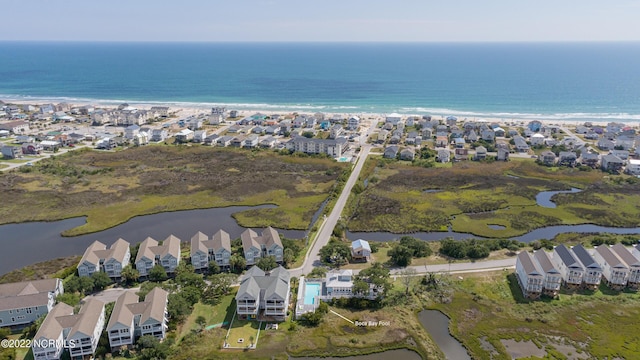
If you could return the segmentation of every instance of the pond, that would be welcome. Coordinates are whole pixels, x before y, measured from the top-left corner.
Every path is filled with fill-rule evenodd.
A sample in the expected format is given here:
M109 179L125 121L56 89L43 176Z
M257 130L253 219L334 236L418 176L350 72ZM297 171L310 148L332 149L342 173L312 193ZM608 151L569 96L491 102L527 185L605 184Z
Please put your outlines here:
M572 188L571 190L555 191L542 191L536 195L536 201L537 205L548 208L556 208L556 205L551 199L554 195L564 193L575 193L583 191L577 188Z
M231 214L252 209L276 207L272 205L262 205L260 206L236 206L230 207L170 212L135 217L127 222L112 228L96 233L72 237L64 237L59 234L64 231L84 224L86 219L82 217L50 222L34 222L15 224L0 225L0 245L4 251L0 255L0 274L38 262L74 255L82 255L86 249L93 241L98 240L109 246L119 238L123 238L132 244L139 243L149 236L157 240L163 240L172 234L184 241L188 241L198 230L210 236L221 228L229 233L232 239L239 237L244 228L238 225ZM304 238L306 232L295 230L277 230L289 238Z
M492 229L497 230L502 230L506 229L506 227L502 225L492 224L488 224L487 226Z
M446 359L455 360L471 360L471 358L464 347L449 333L449 318L441 312L436 310L423 310L418 315L418 319L444 354Z
M390 359L397 360L421 360L421 356L417 353L413 351L406 349L399 349L395 350L391 350L383 352L365 355L361 355L344 357L289 357L290 360L386 360Z

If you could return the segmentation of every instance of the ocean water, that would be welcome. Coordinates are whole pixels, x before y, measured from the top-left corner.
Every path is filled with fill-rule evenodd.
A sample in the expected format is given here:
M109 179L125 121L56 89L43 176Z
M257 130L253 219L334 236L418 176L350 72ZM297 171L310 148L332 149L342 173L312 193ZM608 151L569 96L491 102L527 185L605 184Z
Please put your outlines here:
M0 42L0 99L39 99L73 101L92 101L109 104L126 101L134 103L164 103L207 107L214 104L226 105L230 108L312 112L383 113L397 112L409 114L456 115L463 117L487 117L580 120L587 119L640 121L640 43L309 43L34 43Z

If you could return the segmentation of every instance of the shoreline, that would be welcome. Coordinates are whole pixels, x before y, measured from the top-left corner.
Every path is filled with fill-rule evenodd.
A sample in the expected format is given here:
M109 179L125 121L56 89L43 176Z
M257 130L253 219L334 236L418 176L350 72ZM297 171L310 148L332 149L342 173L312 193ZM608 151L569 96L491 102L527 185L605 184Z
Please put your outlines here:
M634 127L640 127L640 114L612 113L560 113L550 114L510 113L506 112L488 113L440 108L400 107L401 110L387 113L376 111L364 111L358 106L340 106L301 104L288 105L284 104L200 102L172 101L87 99L63 97L49 97L17 98L13 96L0 95L0 99L6 103L19 104L40 105L48 103L67 103L78 106L91 105L102 108L115 108L124 102L141 109L148 109L155 106L166 106L177 113L179 117L186 117L199 114L210 114L211 107L218 106L225 107L229 110L238 110L239 118L257 113L268 115L278 114L282 115L295 113L308 114L322 113L328 116L341 115L345 117L356 116L372 119L382 119L386 114L397 113L404 117L413 116L431 115L434 119L444 120L449 116L455 116L461 122L468 121L497 122L503 124L515 124L511 126L523 126L532 121L536 120L548 125L569 126L574 126L585 122L589 122L597 126L604 126L611 122L619 122Z

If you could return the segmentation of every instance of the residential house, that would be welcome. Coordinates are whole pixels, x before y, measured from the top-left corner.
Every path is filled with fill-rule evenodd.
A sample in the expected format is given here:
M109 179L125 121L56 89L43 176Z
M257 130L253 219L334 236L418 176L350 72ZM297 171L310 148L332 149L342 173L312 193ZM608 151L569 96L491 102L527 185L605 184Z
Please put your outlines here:
M506 132L505 131L503 128L499 127L493 129L495 134L495 137L504 137Z
M621 150L615 149L609 152L610 154L615 156L619 158L624 161L628 159L630 154L629 155L629 151L625 150Z
M386 158L392 159L396 159L399 151L399 146L395 145L390 145L390 146L385 147L383 156Z
M135 137L140 131L140 126L135 124L127 127L124 132L124 136L126 139L133 140Z
M52 104L45 104L40 106L39 111L42 114L52 114L56 111L56 107Z
M58 318L68 318L74 314L74 308L64 303L59 303L51 309L34 336L31 347L34 360L57 360L61 358L64 350L64 342L65 338L64 333L65 329L58 320Z
M626 263L607 245L603 245L596 247L593 257L594 259L602 269L602 275L605 279L608 286L615 290L622 290L627 284L628 278L630 274L630 269Z
M601 157L601 167L603 171L606 171L614 173L619 173L622 168L624 165L624 161L614 155L609 154Z
M335 139L342 135L344 131L344 129L341 124L336 124L331 127L330 130L329 138L331 139Z
M495 133L493 130L489 129L484 129L486 130L481 131L480 137L484 140L488 142L490 142L494 141L495 137Z
M167 117L169 113L169 107L159 106L153 106L152 108L151 106L150 112L156 117Z
M424 127L421 131L422 140L428 140L432 138L433 134L433 129L430 127Z
M393 134L389 140L389 144L399 144L402 136L395 134L394 135Z
M617 243L610 248L616 253L620 259L622 259L629 269L629 273L627 285L633 289L638 289L640 282L640 259L634 256L625 246L620 243Z
M388 114L385 119L385 122L393 125L397 125L401 120L402 116L401 115L396 113L391 113L393 114Z
M466 137L467 142L471 142L472 143L478 141L478 136L475 130L470 130Z
M573 252L584 267L585 271L583 278L583 284L586 288L595 290L599 286L601 279L603 271L602 267L598 264L585 248L580 244L579 244L571 248Z
M189 141L193 139L194 133L195 132L189 129L184 129L175 134L175 138L176 142L183 143L189 142Z
M105 318L105 303L95 298L89 298L82 306L78 314L73 315L73 308L65 304L58 304L47 316L38 330L34 338L40 341L33 342L32 348L34 355L34 359L59 359L62 354L61 344L69 351L70 358L75 359L93 358L101 335L104 328ZM39 346L46 342L49 346Z
M410 148L404 148L400 153L400 160L411 161L413 161L416 155L414 150Z
M253 148L257 147L259 142L259 136L255 134L251 134L249 135L243 139L242 143L242 147L247 148Z
M464 148L456 148L454 151L454 161L459 161L468 160L469 156L468 155L468 149Z
M516 265L516 273L518 281L524 296L527 298L534 299L538 298L541 294L543 289L544 273L540 267L529 252L525 251L521 251L517 256Z
M266 273L256 266L252 266L241 279L239 288L235 298L237 307L236 312L240 319L259 319L264 318L279 321L285 321L289 305L290 289L290 275L288 271L281 266Z
M259 135L265 132L266 127L260 126L256 126L251 129L251 133Z
M435 146L438 147L447 147L448 145L448 141L447 136L442 135L436 137L436 141Z
M614 142L603 137L599 139L596 146L601 150L607 151L610 150L614 149L615 145Z
M416 139L419 139L418 132L416 131L412 131L408 133L405 140L405 144L410 145L416 145Z
M207 131L205 130L198 130L194 132L193 140L191 140L195 143L204 143L204 142L207 137Z
M640 175L640 159L628 159L627 162L626 169L625 167L625 172L631 175Z
M459 138L454 138L454 144L455 148L464 148L465 144L465 140L463 138L457 137Z
M276 143L276 139L272 136L266 136L259 142L259 146L263 148L270 148L274 147Z
M349 130L356 130L360 125L360 118L357 116L350 116L347 122L347 126Z
M370 261L371 257L371 248L369 242L365 240L359 239L352 242L351 245L351 255L353 261L362 261L366 262Z
M533 255L534 261L536 261L539 267L543 272L544 276L543 287L543 294L550 296L555 296L558 294L561 284L562 280L562 276L560 272L552 262L550 257L548 253L541 249L534 252Z
M143 302L139 302L138 296L133 292L127 291L118 297L115 304L106 329L108 336L111 349L114 351L124 346L129 348L133 346L138 338L142 336L149 335L153 336L160 340L165 338L168 327L167 311L168 299L168 292L159 287L155 287L146 295Z
M11 122L6 122L0 123L0 130L5 130L17 135L24 132L29 130L30 129L29 124L27 121L9 121Z
M535 133L537 134L533 134L530 138L530 142L532 146L540 146L544 144L544 142L545 136L539 133Z
M36 280L13 283L0 284L0 327L19 327L33 322L43 315L47 314L54 306L56 297L64 292L62 280L57 278L52 279Z
M301 137L296 137L292 139L293 150L310 154L314 154L325 153L335 158L341 156L348 146L347 139L343 137L340 137L336 139L320 139Z
M558 164L558 165L562 166L566 166L573 167L576 165L577 161L577 157L576 153L567 151L562 151L559 153Z
M570 249L563 244L562 244L555 247L553 253L552 262L560 272L562 276L563 282L568 288L575 288L581 285L585 271L584 267L578 260Z
M528 145L523 137L519 135L517 135L513 137L514 142L516 151L519 152L528 152L529 148L529 145Z
M626 151L630 150L634 147L635 141L635 140L634 136L620 136L616 138L615 144L615 148L622 150L626 150Z
M505 148L497 148L497 155L496 159L499 161L508 161L509 159L509 150Z
M188 129L194 131L201 129L203 125L203 121L201 119L197 118L190 118L186 120L185 123Z
M150 140L153 141L157 142L164 141L168 136L168 132L164 129L152 129L151 132L151 136Z
M210 262L215 261L220 268L228 268L230 264L231 250L231 244L229 234L223 230L219 230L209 240L209 237L201 232L199 232L191 238L191 262L195 270L204 270L208 268Z
M245 258L248 266L254 265L260 258L264 257L273 256L278 263L283 262L283 246L279 235L276 230L271 227L268 227L263 230L261 236L258 236L256 232L251 229L246 229L241 235L241 239Z
M333 298L352 297L353 295L353 271L349 269L345 269L341 270L332 270L327 272L325 276L324 286L326 290L326 294L322 298L335 299Z
M595 169L598 165L599 159L599 155L600 154L596 153L585 152L581 154L581 161L582 165L589 166Z
M23 143L21 149L23 154L28 154L32 155L39 154L41 153L43 149L42 145L33 143Z
M476 153L474 157L474 160L478 160L477 161L485 159L487 155L487 149L483 146L477 146L475 150Z
M107 250L106 245L98 241L94 241L86 250L80 262L77 266L78 276L91 276L94 272L103 271L111 278L119 280L122 269L130 262L130 244L126 241L122 239L119 239Z
M533 132L538 132L541 128L543 123L537 120L532 120L534 121L529 122L528 126L527 124L528 129L532 131Z
M437 161L443 163L448 163L450 160L450 154L449 150L445 149L439 149L437 152Z
M150 270L156 265L160 264L168 275L174 272L180 261L180 239L172 235L171 235L165 239L161 245L154 239L150 237L146 238L140 245L135 262L136 268L139 272L140 276L144 277L148 276Z
M230 145L233 139L233 137L231 136L222 136L218 138L217 138L215 142L216 146L226 147Z
M17 146L3 145L5 146L0 147L0 151L2 155L5 159L14 159L22 157L23 153L21 147Z

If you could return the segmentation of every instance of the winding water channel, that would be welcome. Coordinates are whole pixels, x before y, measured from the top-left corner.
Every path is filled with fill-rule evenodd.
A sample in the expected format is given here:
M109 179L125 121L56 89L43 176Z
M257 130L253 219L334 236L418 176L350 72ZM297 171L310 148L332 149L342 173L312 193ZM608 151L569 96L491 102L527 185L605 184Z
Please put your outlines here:
M419 321L435 342L444 354L446 359L453 360L471 360L471 358L464 347L449 333L449 318L441 312L436 310L423 310L418 315Z

